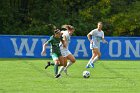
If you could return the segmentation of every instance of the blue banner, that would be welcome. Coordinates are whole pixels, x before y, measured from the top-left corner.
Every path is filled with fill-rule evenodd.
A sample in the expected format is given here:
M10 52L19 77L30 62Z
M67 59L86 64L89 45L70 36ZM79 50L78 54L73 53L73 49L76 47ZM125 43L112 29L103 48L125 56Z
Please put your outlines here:
M47 54L46 56L41 56L42 46L49 38L49 36L20 36L14 35L0 35L0 58L51 58L50 53L50 46L47 46L46 50ZM107 37L105 38L108 42L108 44L100 43L100 48L99 48L101 52L101 59L106 60L140 60L140 37ZM72 35L70 44L69 49L73 55L77 58L82 59L89 59L92 55L92 53L89 47L89 42L86 36L73 36Z

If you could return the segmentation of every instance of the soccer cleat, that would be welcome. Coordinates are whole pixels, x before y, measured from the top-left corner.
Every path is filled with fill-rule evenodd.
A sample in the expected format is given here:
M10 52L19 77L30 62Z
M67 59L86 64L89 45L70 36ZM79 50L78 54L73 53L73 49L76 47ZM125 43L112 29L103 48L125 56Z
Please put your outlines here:
M46 70L50 65L50 62L49 61L45 67Z
M94 64L92 63L90 63L90 65L93 69L94 68Z
M89 64L88 66L87 64L86 68L90 68Z
M58 74L54 77L57 78L58 78L62 75L60 74Z

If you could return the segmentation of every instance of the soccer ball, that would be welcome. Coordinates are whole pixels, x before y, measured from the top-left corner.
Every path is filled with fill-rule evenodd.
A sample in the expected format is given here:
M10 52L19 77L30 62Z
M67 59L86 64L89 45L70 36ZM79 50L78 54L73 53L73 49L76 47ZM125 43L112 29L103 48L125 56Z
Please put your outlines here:
M83 77L85 78L89 78L90 76L90 72L88 71L83 71Z

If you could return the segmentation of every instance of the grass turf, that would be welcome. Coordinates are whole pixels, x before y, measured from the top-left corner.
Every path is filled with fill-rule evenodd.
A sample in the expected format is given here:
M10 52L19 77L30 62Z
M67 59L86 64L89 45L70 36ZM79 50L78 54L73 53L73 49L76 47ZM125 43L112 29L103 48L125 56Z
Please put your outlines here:
M140 61L104 61L102 60L95 63L95 68L92 68L86 69L85 66L87 64L88 60L77 60L77 62L68 69L69 76L67 76L63 73L61 78L58 79L54 78L54 74L53 67L49 67L49 68L45 70L44 68L47 61L46 59L0 59L0 93L140 93ZM88 70L91 74L90 78L86 79L82 77L82 73L84 70Z

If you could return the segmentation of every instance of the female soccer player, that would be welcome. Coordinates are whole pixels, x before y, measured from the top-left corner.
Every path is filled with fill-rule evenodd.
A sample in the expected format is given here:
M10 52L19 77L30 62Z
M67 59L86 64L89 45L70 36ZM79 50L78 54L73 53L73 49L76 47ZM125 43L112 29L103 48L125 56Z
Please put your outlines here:
M100 59L101 54L99 50L99 44L102 39L103 43L108 43L104 38L104 32L102 30L102 25L103 27L102 22L98 22L97 27L98 28L93 30L89 33L88 33L87 37L88 37L89 42L90 40L90 48L92 51L92 56L87 65L86 64L86 68L89 68L91 66L93 69L94 65L93 63L97 61L99 59ZM92 40L91 38L92 36Z
M69 25L64 25L61 27L66 29L66 31L61 31L64 41L66 41L66 48L62 48L64 47L63 44L60 44L60 47L61 53L64 58L65 62L67 62L67 66L65 67L64 71L67 75L67 68L70 67L74 62L75 64L76 59L75 58L71 53L68 48L69 47L70 39L71 36L75 30L73 26ZM68 62L66 61L69 60Z
M50 37L50 38L44 45L43 43L43 48L41 53L42 55L46 54L46 53L45 49L46 51L46 46L49 44L51 44L51 55L54 62L55 62L54 67L55 77L58 78L63 70L65 69L63 68L67 65L64 63L64 59L62 55L61 56L60 46L59 48L59 44L61 41L64 45L63 44L64 48L66 45L64 41L62 39L62 35L59 29L55 29L57 30L54 30L54 35ZM59 69L59 72L58 70L58 66L59 64L63 66Z

